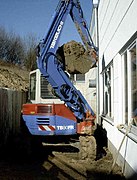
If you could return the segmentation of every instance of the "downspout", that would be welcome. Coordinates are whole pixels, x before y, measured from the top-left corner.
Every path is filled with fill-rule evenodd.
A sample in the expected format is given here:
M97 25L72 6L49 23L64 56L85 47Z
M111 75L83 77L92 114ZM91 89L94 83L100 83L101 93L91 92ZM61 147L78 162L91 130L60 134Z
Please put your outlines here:
M99 78L99 60L97 64L96 80L96 112L97 110L96 115L96 119L98 124L101 124L99 116L100 114L100 95L99 91L100 93L100 90L99 81L100 83ZM98 10L99 0L93 0L93 7L95 14L95 32L96 36L95 37L96 45L99 49L99 37L98 22Z

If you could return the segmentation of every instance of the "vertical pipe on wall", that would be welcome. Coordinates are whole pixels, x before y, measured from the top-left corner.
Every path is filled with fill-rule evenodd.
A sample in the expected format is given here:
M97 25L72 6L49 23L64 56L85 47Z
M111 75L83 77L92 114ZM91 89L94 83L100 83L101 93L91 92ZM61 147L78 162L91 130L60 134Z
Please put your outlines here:
M99 87L99 61L97 64L96 82L96 112L97 110L96 114L97 122L98 123L100 124L99 120L100 108L100 102ZM93 0L93 7L95 14L95 35L96 33L95 39L96 45L99 49L99 39L98 24L98 8L99 0Z

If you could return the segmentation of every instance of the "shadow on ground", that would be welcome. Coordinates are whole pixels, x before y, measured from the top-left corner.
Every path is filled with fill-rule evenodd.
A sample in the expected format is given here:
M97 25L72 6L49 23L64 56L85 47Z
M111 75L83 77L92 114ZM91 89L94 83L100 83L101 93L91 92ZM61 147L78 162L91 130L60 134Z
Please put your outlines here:
M44 146L40 143L38 141L36 142L31 139L32 146L30 149L30 144L19 141L19 139L24 139L20 138L16 138L12 140L3 152L1 150L0 163L0 180L43 180L47 179L51 180L64 179L77 179L84 180L88 179L90 180L109 179L113 180L114 179L125 179L119 174L111 174L113 175L108 174L108 171L100 171L97 166L102 163L103 167L103 160L96 161L92 161L94 162L83 160L79 160L78 149L71 146L66 145L58 146L59 145L53 146ZM105 159L104 160L105 164L104 165L108 164L108 160L106 164ZM93 164L95 168L92 168ZM99 163L95 165L94 163Z

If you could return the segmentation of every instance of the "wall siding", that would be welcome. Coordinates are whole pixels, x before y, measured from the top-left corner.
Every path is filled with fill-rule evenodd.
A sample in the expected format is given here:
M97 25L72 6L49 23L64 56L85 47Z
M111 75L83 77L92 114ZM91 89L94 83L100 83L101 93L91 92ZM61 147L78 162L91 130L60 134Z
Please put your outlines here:
M106 13L107 15L102 20L101 13L98 14L100 14L99 19L99 33L100 39L99 37L100 43L99 41L100 49L100 58L102 59L103 54L107 65L116 55L125 44L127 41L129 37L130 39L135 32L136 32L137 28L137 23L134 23L134 18L136 17L136 13L137 1L135 0L129 0L125 1L123 0L119 0L115 5L112 3L111 2ZM106 11L103 6L99 6L99 12ZM109 9L112 10L115 6L115 8L113 11L109 11ZM133 23L130 22L133 20ZM111 16L111 20L110 18Z
M122 112L123 99L122 93L123 93L122 70L122 61L120 53L123 48L136 33L137 31L137 22L135 21L137 14L136 8L137 6L137 0L114 0L116 1L110 0L106 1L100 0L98 12L99 18L99 54L100 84L100 114L103 110L103 100L102 91L103 87L102 74L101 74L103 67L102 63L104 60L105 68L113 59L113 66L114 72L113 77L114 87L113 92L114 90L114 98L113 102L114 110L114 124L109 124L104 117L103 124L104 127L107 131L108 139L112 146L111 151L114 147L116 152L119 147L121 142L124 135L117 129L117 125L124 123L122 117L123 117ZM137 138L136 136L132 138L133 135L130 133L123 144L118 158L118 163L120 158L125 163L121 164L123 169L123 173L127 176L135 172L137 173L137 160L136 162L137 156Z

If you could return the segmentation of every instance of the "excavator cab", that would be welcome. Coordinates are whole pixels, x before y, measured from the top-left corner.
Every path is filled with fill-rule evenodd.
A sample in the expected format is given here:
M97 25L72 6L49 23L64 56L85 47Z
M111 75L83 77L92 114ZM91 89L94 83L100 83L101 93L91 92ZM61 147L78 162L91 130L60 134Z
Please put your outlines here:
M31 103L24 104L22 114L23 112L23 118L31 134L36 135L46 135L44 136L51 135L75 135L77 132L77 127L76 119L74 115L66 106L63 101L62 101L57 97L55 95L51 86L44 76L43 76L39 70L40 69L38 69L31 72L30 73L30 85L29 96L29 100Z
M35 70L30 72L29 79L29 85L30 83L29 92L29 101L34 104L37 103L63 103L55 94L55 93L52 87L45 77L42 75L39 69L37 69Z

